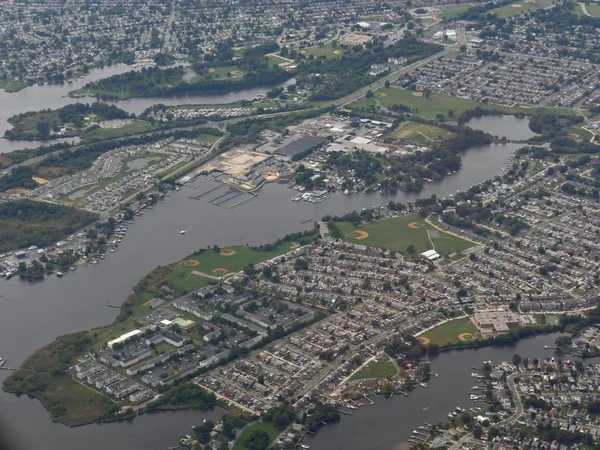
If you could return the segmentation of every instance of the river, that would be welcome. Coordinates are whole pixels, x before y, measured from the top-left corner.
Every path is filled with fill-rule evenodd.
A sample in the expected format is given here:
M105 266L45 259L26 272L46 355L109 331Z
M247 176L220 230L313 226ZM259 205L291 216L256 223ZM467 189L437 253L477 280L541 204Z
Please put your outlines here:
M319 218L326 214L341 215L354 210L385 204L390 200L409 201L434 194L443 197L501 174L501 168L520 144L494 144L468 150L463 156L463 166L460 172L435 183L428 183L422 193L410 195L399 193L393 196L382 196L375 193L333 197L320 204L289 201L294 192L279 184L267 184L254 199L232 210L210 204L206 198L196 200L189 198L191 191L187 188L171 193L167 200L160 202L132 225L117 252L108 254L105 260L93 267L83 267L62 278L50 277L40 283L25 283L16 278L0 281L0 357L8 359L8 366L16 366L33 351L61 335L111 323L117 314L117 309L107 307L108 303L121 303L140 278L154 267L179 260L196 249L216 244L221 246L239 244L257 245L270 242L290 232L304 230L312 225L300 223L310 217ZM109 447L116 450L132 448L131 442L145 442L149 435L157 438L149 440L157 445L134 447L164 449L165 434L174 443L177 436L187 432L194 420L204 418L206 413L188 412L169 420L169 429L151 425L157 416L145 417L124 424L94 425L72 430L51 422L39 402L0 393L0 424L4 434L10 435L23 449L47 447L48 442L60 442L60 449L79 449L84 435L87 449L93 450L106 448L106 440L96 438L101 434L127 437L110 443ZM7 371L0 371L0 383L7 375ZM189 230L185 236L178 233L181 229ZM451 374L442 373L442 378L452 378ZM414 398L423 394L417 391Z
M469 409L474 405L467 395L474 393L471 388L475 383L470 375L473 371L472 367L481 367L484 360L493 362L510 361L515 353L527 358L566 357L552 350L544 350L544 345L554 346L554 341L559 334L550 334L522 340L515 345L445 352L431 358L431 372L440 374L438 379L431 377L427 388L419 387L407 397L395 396L390 399L380 398L375 400L375 405L363 407L353 412L353 416L342 416L341 422L321 428L316 436L308 436L306 443L311 445L312 450L346 449L375 450L395 450L410 437L411 433L425 422L432 424L447 420L447 414L454 411L456 406ZM597 363L600 358L587 361Z
M504 136L512 140L525 140L537 135L529 127L529 118L520 118L513 116L505 115L503 116L484 116L473 118L466 124L471 128L484 131L500 138Z
M11 116L30 111L37 111L45 109L57 109L71 103L90 103L96 100L92 97L80 98L68 98L68 92L81 88L88 83L119 74L134 70L131 66L124 64L117 64L112 66L92 70L87 74L69 84L57 85L33 85L15 93L8 93L0 89L0 136L4 136L4 132L12 127L7 121ZM130 113L139 114L148 108L158 103L169 106L193 104L221 104L230 103L241 100L251 100L269 91L274 86L261 86L233 92L212 95L196 94L191 94L179 96L139 98L106 102L112 104ZM0 137L0 153L5 153L21 149L34 148L43 144L50 144L64 141L65 140L37 141L10 141ZM294 82L294 80L288 80L283 86ZM71 143L73 138L65 139Z

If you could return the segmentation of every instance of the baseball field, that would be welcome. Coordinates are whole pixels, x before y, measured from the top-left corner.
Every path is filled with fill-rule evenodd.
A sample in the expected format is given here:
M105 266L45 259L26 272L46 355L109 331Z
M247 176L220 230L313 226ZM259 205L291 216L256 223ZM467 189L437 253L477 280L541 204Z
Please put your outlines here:
M414 246L416 256L427 250L434 249L442 255L457 252L471 248L474 244L459 237L442 232L425 222L424 218L416 213L387 219L366 224L358 228L348 222L342 222L338 224L344 240L362 245L393 250L406 254L410 245Z
M443 324L425 333L417 338L422 343L426 345L429 344L445 345L458 343L462 341L471 341L481 339L476 327L468 317L465 318L457 319Z

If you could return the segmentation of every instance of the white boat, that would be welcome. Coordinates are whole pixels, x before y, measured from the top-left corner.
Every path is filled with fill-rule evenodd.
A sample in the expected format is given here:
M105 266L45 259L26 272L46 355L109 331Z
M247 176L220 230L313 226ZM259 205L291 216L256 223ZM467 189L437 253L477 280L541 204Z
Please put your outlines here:
M186 234L187 231L185 230L181 230L180 233L182 235Z

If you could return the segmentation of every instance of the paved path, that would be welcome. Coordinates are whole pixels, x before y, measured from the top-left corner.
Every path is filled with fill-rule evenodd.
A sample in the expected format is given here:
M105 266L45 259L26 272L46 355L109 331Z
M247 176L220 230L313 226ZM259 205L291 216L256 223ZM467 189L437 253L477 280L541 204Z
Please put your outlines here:
M595 17L587 11L586 4L581 2L579 4L584 14L585 15L591 17Z

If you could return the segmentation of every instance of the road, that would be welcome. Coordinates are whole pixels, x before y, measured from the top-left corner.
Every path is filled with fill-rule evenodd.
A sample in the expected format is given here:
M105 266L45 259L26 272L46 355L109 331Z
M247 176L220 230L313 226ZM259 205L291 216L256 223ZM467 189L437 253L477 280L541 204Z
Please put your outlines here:
M403 74L411 72L418 68L442 57L451 55L459 52L460 46L466 45L466 36L464 28L459 28L457 32L458 39L456 43L446 48L440 52L401 68L393 72L371 84L362 88L347 96L332 102L331 104L339 107L343 107L366 95L369 90L373 91L380 88L384 87L386 81L392 82L397 80Z
M520 418L523 413L523 406L520 397L518 393L514 382L516 378L531 374L525 373L517 373L511 374L507 379L507 383L516 407L513 415L506 419L497 423L497 425L501 425L510 424L516 421ZM449 450L458 450L465 444L475 437L472 432L465 435L450 447Z
M306 110L296 110L292 111L287 111L250 116L239 117L217 121L211 121L204 123L151 131L139 134L125 136L118 138L107 140L97 142L118 142L126 139L152 136L158 133L164 133L182 131L198 130L211 127L220 128L229 124L239 122L248 119L260 119L269 118L291 114ZM47 154L28 159L19 163L3 168L0 176L6 175L14 168L21 166L31 166L39 163L50 156L59 154L66 149L62 149ZM67 148L71 151L76 151L96 142L80 144Z

